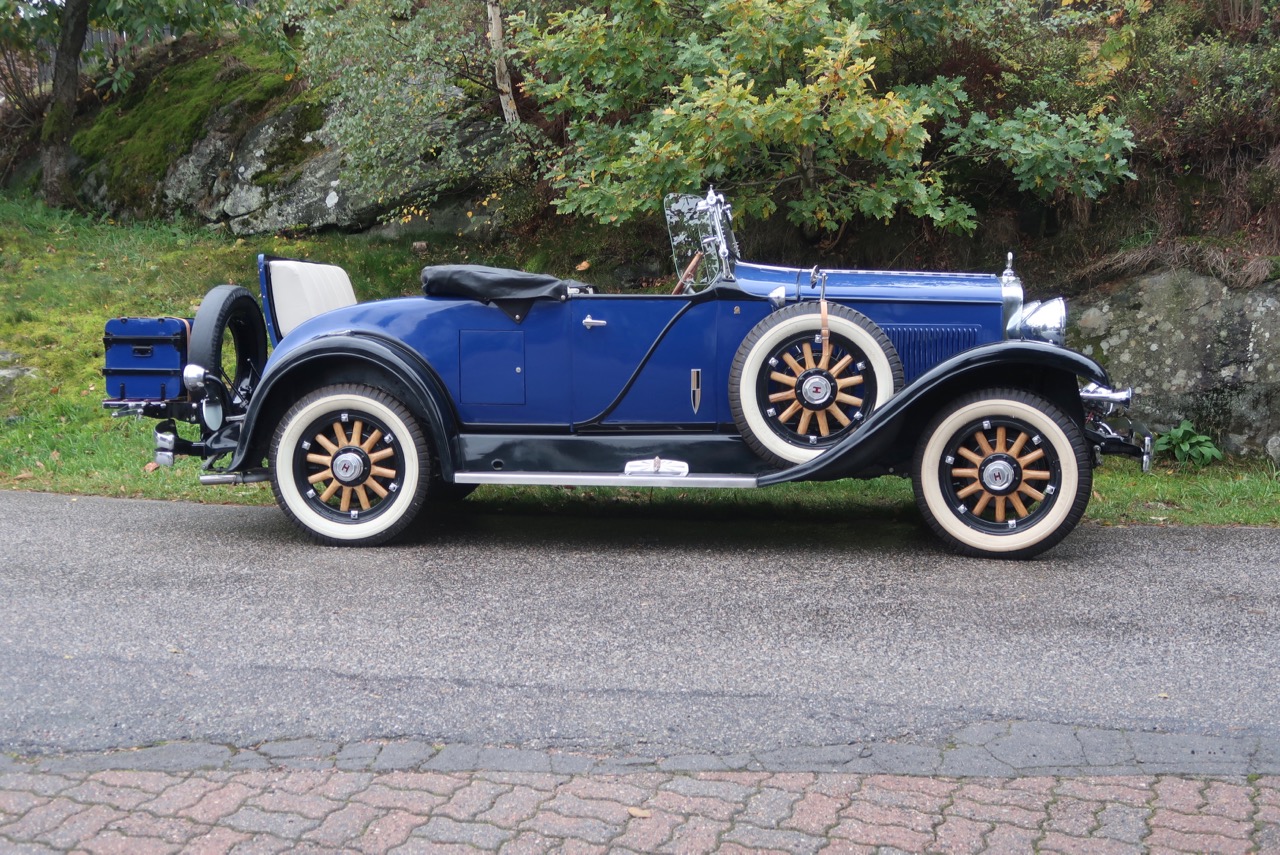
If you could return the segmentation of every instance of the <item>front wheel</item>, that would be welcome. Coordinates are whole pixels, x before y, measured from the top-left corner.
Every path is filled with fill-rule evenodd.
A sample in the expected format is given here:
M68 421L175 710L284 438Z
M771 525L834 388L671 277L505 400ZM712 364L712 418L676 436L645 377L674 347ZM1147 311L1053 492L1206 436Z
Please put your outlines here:
M393 538L413 522L425 502L430 484L431 468L427 442L417 419L400 401L380 390L355 383L322 388L303 397L285 414L273 436L269 454L273 490L279 505L295 524L315 540L332 545L375 545Z
M954 552L978 557L1029 558L1057 544L1077 525L1090 499L1092 484L1091 460L1079 426L1055 405L1035 394L1023 390L995 389L964 396L946 407L925 430L915 456L912 479L917 503L927 523Z

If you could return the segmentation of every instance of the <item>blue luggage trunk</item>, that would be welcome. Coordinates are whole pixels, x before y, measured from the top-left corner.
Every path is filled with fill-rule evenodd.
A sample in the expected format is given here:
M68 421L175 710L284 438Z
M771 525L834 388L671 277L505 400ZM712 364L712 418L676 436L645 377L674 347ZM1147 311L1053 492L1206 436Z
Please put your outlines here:
M185 398L187 394L182 383L182 372L187 360L187 348L190 331L190 321L180 318L138 318L122 317L106 321L104 338L105 362L104 370L106 403L134 401L161 401Z

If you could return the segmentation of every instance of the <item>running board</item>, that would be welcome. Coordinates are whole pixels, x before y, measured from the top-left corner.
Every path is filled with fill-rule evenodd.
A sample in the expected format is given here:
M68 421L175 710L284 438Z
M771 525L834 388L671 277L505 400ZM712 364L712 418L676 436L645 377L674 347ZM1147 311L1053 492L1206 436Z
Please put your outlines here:
M758 486L757 476L717 475L606 474L575 472L483 472L467 471L454 473L454 482L469 484L634 487L728 488L754 488Z

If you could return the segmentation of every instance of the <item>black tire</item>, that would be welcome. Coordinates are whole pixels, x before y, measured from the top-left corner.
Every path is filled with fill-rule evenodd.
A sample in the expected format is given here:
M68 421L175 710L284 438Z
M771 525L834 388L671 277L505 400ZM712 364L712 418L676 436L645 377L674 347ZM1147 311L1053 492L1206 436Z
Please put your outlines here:
M1032 557L1059 543L1079 523L1092 493L1092 461L1080 427L1058 407L1034 393L1012 389L992 389L965 395L950 404L925 428L914 459L913 483L917 504L929 527L956 553L978 557L1021 559Z
M231 285L219 285L209 291L203 299L193 322L187 357L189 363L201 366L222 380L230 393L232 406L244 413L255 385L261 377L267 358L267 342L265 324L261 310L251 293L243 287Z
M431 462L427 440L417 418L404 404L384 391L360 384L341 384L318 389L295 403L279 422L268 455L273 489L278 504L294 523L316 541L331 545L369 546L391 540L413 522L426 502L431 482Z
M840 305L828 303L829 352L821 350L821 304L807 301L775 311L750 330L735 355L729 376L729 400L734 421L749 447L769 463L784 467L808 461L855 430L874 409L881 406L903 386L903 366L893 345L881 329L865 315Z

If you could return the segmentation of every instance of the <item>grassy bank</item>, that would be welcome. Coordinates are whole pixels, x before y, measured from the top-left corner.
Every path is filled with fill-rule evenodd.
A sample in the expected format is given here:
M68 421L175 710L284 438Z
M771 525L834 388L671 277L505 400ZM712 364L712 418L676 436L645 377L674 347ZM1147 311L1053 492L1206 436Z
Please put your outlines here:
M102 326L110 316L193 315L204 293L215 284L235 281L256 291L256 253L329 260L347 267L362 298L417 292L417 272L424 263L467 261L519 267L554 254L566 275L582 260L604 267L610 242L591 235L560 233L495 247L440 239L416 255L409 240L380 240L337 234L297 238L267 237L248 242L184 224L144 224L125 227L47 208L29 199L0 196L0 350L14 355L5 367L22 366L33 370L0 399L0 487L82 494L270 504L270 490L262 485L233 488L205 488L197 485L198 461L183 458L171 469L147 469L152 453L152 420L113 419L101 407ZM656 515L687 515L695 506L705 518L799 518L838 521L861 518L917 518L907 481L889 478L876 481L787 486L756 491L482 489L471 499L489 509L514 512L610 515L633 513L639 506ZM1109 524L1280 525L1280 475L1270 463L1235 461L1199 470L1165 466L1144 477L1129 460L1110 459L1097 475L1089 518Z

